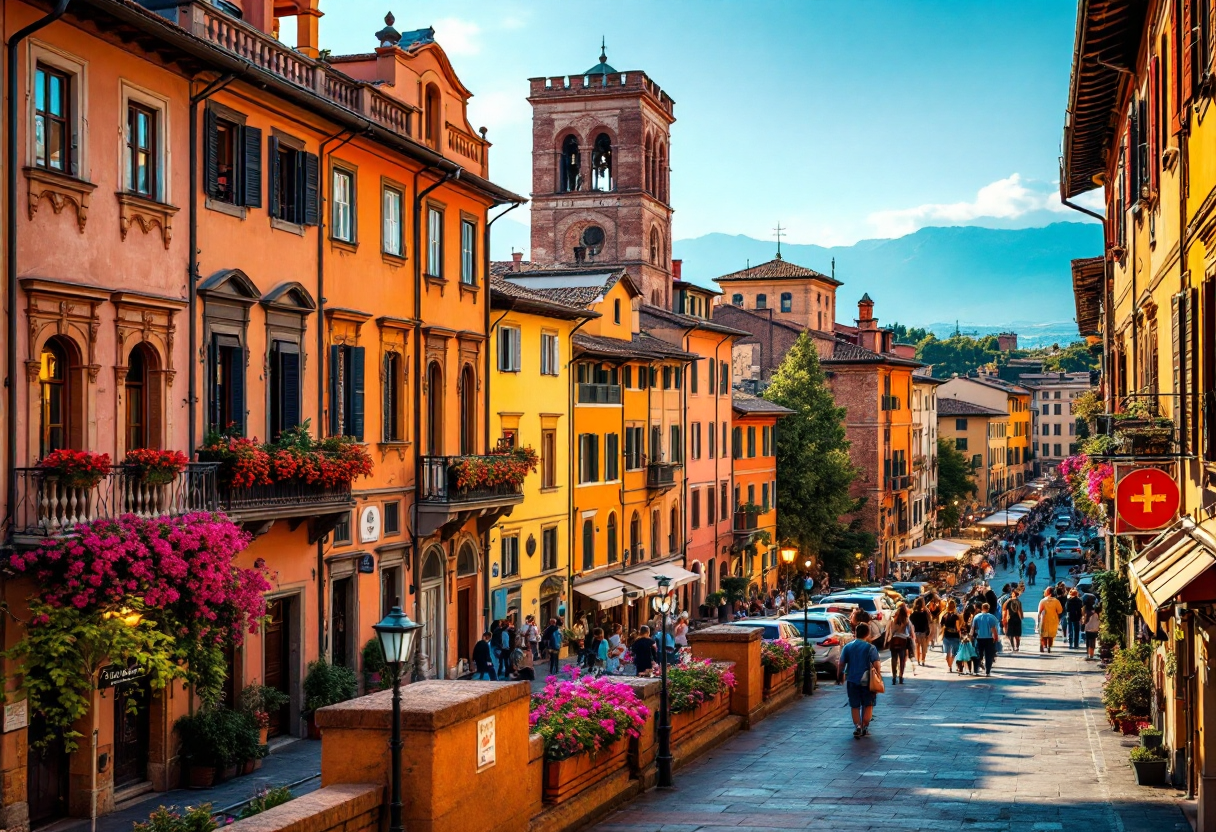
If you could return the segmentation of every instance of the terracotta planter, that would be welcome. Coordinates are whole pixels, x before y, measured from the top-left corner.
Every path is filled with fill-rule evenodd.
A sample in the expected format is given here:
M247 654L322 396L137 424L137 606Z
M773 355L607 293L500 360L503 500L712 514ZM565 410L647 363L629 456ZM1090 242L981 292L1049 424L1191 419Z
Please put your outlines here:
M241 775L247 775L252 774L256 767L257 760L250 759L244 761L241 767Z
M730 693L729 689L724 689L714 698L702 703L694 709L672 714L671 720L672 730L672 742L677 743L685 737L697 731L704 725L717 719L728 711Z
M764 670L763 695L763 699L769 699L775 693L792 684L796 670L796 666L791 666L785 670L774 672L767 669Z
M231 763L224 766L221 777L225 781L230 780L238 776L240 772L240 764L236 763Z
M216 777L216 768L213 766L203 766L190 764L187 769L187 783L189 788L194 789L205 789L210 788L214 785Z
M562 760L544 760L544 784L543 795L546 803L557 804L570 799L593 784L626 767L629 738L625 737L596 754L582 754Z
M266 745L268 741L268 728L259 728L259 745Z

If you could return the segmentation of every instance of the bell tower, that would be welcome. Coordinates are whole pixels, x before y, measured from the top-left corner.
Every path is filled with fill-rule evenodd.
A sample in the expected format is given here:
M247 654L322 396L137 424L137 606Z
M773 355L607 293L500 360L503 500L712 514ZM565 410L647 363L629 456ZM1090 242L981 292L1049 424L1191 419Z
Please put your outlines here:
M669 186L670 127L674 120L674 101L642 71L619 71L610 66L602 44L599 62L581 74L530 79L529 101L533 108L533 175L531 213L531 261L546 266L569 267L617 266L626 268L642 290L647 303L670 309L672 300L671 243L671 214Z

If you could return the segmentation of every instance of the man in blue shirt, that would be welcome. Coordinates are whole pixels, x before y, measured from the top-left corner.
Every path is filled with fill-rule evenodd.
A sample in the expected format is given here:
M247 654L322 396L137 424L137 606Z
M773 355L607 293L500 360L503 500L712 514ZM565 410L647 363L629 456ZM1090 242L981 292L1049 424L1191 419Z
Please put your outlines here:
M972 632L979 660L983 662L987 676L991 676L991 668L995 660L996 652L996 640L999 636L999 622L996 616L991 613L989 603L982 603L981 612L972 619Z
M845 683L855 729L853 733L855 740L867 735L876 695L869 689L867 671L881 675L880 657L877 648L868 641L869 624L859 623L856 627L856 638L841 649L836 684Z

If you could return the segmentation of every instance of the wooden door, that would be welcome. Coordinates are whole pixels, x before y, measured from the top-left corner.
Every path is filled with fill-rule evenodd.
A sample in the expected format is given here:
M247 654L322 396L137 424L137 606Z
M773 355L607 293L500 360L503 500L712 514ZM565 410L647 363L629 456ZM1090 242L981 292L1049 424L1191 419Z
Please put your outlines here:
M145 679L114 688L112 692L114 705L113 777L115 790L147 780L147 768L150 731L149 726L150 693Z
M353 658L349 643L349 629L352 625L350 596L352 580L346 577L334 581L332 586L331 631L331 663L336 666L353 667Z
M31 721L28 731L29 739L27 757L27 795L30 826L35 829L67 816L69 782L68 756L64 750L62 739L57 735L51 736L45 747L36 749L35 744L49 733L44 720L36 716Z
M458 608L457 612L458 622L457 638L458 642L458 658L463 658L471 661L471 651L472 647L470 626L471 604L471 590L466 587L458 590Z
M265 628L264 647L264 685L291 695L290 651L291 643L291 621L292 605L290 597L272 600L268 605L268 620ZM269 737L289 733L290 719L290 704L270 714Z

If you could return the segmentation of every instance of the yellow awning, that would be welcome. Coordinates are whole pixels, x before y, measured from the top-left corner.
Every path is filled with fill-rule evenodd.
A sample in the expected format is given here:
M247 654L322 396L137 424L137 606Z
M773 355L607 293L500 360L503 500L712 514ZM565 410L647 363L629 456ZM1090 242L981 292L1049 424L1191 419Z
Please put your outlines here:
M1170 602L1191 583L1216 564L1216 538L1198 526L1189 517L1183 517L1152 541L1129 565L1130 579L1137 596L1137 607L1143 617L1155 624L1156 614L1161 607Z
M623 591L630 588L611 577L603 577L588 581L584 583L575 585L574 591L588 598L604 609L622 604L624 599Z

